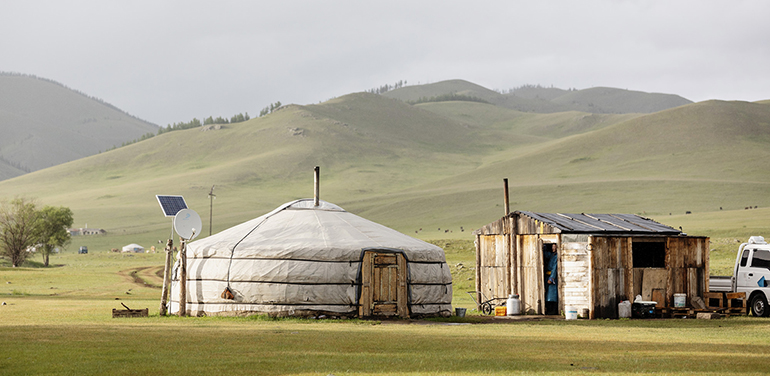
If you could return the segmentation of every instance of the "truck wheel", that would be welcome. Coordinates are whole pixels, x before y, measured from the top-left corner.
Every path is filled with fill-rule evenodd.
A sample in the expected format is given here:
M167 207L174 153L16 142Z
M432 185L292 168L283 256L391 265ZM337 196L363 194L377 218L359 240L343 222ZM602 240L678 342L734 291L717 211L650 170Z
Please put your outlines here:
M760 292L752 297L750 303L752 315L756 317L767 317L770 313L770 309L768 309L768 305L767 301L764 296Z

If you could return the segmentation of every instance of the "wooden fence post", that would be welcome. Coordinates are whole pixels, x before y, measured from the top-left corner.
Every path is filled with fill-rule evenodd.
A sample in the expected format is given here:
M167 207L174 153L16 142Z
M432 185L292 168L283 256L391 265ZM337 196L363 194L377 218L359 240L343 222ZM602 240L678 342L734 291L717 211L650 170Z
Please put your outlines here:
M165 251L166 254L165 261L164 273L162 289L162 294L159 312L161 316L165 316L167 313L167 306L169 291L170 273L172 257L173 243L173 239L168 239Z
M179 316L182 317L186 316L187 292L186 283L187 285L187 270L186 266L187 261L186 252L186 241L182 238L180 238L180 248L179 252L180 256L180 286L179 309Z

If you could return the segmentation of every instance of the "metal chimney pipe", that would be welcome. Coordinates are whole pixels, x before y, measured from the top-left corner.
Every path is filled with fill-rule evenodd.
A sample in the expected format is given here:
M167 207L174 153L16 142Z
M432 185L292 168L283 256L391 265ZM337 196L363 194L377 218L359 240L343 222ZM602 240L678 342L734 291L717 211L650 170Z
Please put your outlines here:
M509 201L509 193L508 180L509 179L505 178L503 179L504 185L504 200L505 212L505 216L508 216L510 212Z
M314 169L314 206L317 207L319 206L319 195L320 187L319 189L320 181L320 166L316 166Z

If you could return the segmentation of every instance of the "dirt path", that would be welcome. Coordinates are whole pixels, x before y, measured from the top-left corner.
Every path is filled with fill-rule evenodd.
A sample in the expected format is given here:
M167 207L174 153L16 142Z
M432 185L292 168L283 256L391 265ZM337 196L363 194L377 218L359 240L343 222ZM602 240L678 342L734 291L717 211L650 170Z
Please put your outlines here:
M162 288L163 278L162 279L164 266L155 266L151 267L141 267L120 271L119 274L132 280L132 282L141 286L160 289Z

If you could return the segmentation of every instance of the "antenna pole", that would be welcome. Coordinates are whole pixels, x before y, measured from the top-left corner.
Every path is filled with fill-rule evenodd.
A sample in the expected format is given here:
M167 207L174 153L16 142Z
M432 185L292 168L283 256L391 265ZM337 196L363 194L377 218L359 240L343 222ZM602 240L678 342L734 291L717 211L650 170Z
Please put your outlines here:
M319 194L320 188L319 189L320 181L320 166L316 166L314 169L314 206L317 207L319 206L319 200L320 192Z
M209 231L209 235L210 237L212 233L213 211L213 199L217 196L213 194L214 185L212 185L209 195L210 201L210 220Z
M504 200L505 212L505 216L508 216L510 212L509 199L509 195L508 178L504 178L503 180L504 184Z

